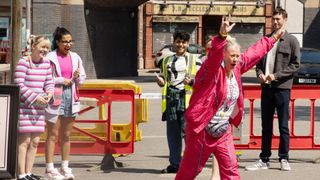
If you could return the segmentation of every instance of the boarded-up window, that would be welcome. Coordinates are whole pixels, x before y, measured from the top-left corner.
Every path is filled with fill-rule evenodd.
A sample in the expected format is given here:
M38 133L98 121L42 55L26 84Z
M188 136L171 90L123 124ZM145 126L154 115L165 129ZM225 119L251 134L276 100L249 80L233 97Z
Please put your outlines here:
M236 38L238 42L241 46L242 51L247 49L247 48L258 40L263 36L264 32L264 24L253 24L237 23L237 24L232 30L230 34L232 36Z
M195 23L154 23L153 26L153 53L154 53L158 51L164 46L167 44L171 44L173 41L173 33L177 30L183 30L189 33L190 33L190 39L189 43L192 44L197 43L197 24Z

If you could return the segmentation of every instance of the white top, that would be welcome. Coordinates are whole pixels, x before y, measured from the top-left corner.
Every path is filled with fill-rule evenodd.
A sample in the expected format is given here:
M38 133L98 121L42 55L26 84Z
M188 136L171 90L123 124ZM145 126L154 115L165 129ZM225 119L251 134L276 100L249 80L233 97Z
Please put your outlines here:
M173 60L167 65L169 82L170 85L175 87L178 89L182 90L186 87L183 86L185 86L183 82L185 78L187 75L187 70L188 67L186 57L185 55L181 56L173 55ZM196 67L196 71L198 71L200 69L202 62L199 58L196 58L196 62L195 63ZM188 74L189 77L191 75L189 74Z
M237 82L235 77L233 73L233 75L231 79L227 78L227 82L228 90L227 96L225 100L211 120L210 122L213 123L217 123L223 121L228 121L233 112L235 106L238 98L239 96L239 90Z
M270 74L273 74L274 70L275 61L276 57L276 52L279 42L280 41L276 41L276 42L271 50L268 52L266 62L265 74L266 76ZM268 81L265 83L270 84L270 82Z
M169 81L171 86L174 86L179 89L184 89L184 84L183 82L186 76L186 68L187 70L186 58L183 56L174 56L173 59L169 65L168 63L168 67L169 77L170 81Z

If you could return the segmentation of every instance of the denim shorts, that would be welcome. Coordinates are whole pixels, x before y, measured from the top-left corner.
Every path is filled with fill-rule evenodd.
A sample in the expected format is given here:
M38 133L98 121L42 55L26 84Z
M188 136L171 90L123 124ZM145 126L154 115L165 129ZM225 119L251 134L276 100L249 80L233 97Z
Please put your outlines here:
M72 113L72 89L71 87L63 86L63 94L62 92L61 102L59 110L59 115L66 117L76 117L76 113Z

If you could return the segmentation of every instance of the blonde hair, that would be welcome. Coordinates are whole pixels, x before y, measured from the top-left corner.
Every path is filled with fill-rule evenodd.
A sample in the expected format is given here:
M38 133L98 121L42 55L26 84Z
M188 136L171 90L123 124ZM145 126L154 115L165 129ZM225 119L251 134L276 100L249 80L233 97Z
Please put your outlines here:
M32 47L37 45L41 42L44 41L48 41L49 46L51 46L51 43L49 38L45 36L42 36L30 35L29 40L30 38L29 42L31 46Z
M39 35L39 36L34 35L30 35L30 36L27 41L28 45L32 46L31 47L31 50L29 51L28 52L26 55L30 65L30 68L33 68L34 66L34 64L33 64L31 56L33 47L37 46L37 45L43 41L47 41L47 44L49 47L50 50L51 44L50 39L48 37Z

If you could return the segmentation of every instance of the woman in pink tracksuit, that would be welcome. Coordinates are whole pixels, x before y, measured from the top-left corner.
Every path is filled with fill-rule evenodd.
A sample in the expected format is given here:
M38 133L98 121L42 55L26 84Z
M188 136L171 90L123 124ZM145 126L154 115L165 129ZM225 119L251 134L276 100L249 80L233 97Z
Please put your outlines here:
M238 126L241 121L244 107L243 102L243 96L241 82L241 75L254 66L273 46L276 41L282 36L284 31L280 29L271 37L264 37L249 48L244 53L240 54L240 47L235 39L227 37L227 33L231 31L235 24L230 25L228 17L223 17L222 20L219 35L212 38L212 47L209 52L208 57L203 64L196 76L195 83L193 87L193 93L190 100L190 104L186 112L186 148L177 174L175 180L193 180L201 171L211 153L213 153L218 161L221 180L236 180L240 179L231 130L231 124Z

